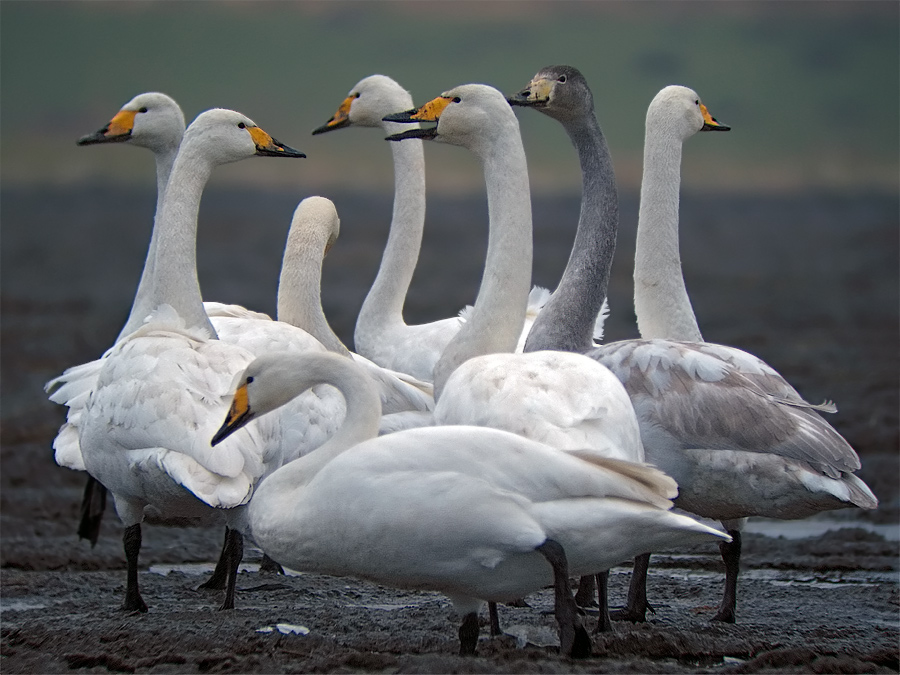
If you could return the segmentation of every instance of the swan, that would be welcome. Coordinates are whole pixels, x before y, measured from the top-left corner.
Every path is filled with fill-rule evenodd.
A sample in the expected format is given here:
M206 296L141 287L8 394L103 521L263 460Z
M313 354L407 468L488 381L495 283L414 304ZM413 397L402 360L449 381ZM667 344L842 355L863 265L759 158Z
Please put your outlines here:
M278 289L277 304L278 320L303 329L330 351L351 358L364 368L378 384L383 410L386 416L406 412L427 412L433 409L434 403L431 385L408 375L383 368L366 358L349 351L332 329L323 311L321 299L321 282L323 259L339 236L340 222L334 203L325 197L313 196L301 201L294 212L285 248Z
M583 352L611 369L627 389L639 419L646 460L674 478L680 487L676 505L695 514L721 521L733 540L719 543L726 568L725 592L715 620L735 622L736 585L740 553L740 530L749 515L797 519L822 510L848 507L875 508L878 500L854 474L861 466L854 450L816 412L832 412L834 407L809 405L776 371L756 357L734 348L703 342L683 280L677 240L681 144L699 130L728 130L713 118L692 89L674 86L664 88L653 100L647 114L644 167L635 264L635 307L642 339L613 343ZM532 331L525 349L553 348L553 330L568 312L577 313L579 303L589 303L599 280L564 276L555 295L566 300L555 306L548 302ZM595 216L585 219L590 181L600 193L614 191L614 178L608 158L593 167L583 164L585 192L577 242L585 226L607 231L598 241L614 241L617 211L587 206ZM535 76L547 83L545 91L534 93L538 109L561 121L568 130L580 112L561 93L572 82L573 68L553 66ZM645 616L647 555L637 560L627 607L619 617L641 621ZM596 256L593 275L607 275L612 246L578 249L571 258ZM581 319L579 333L585 335L585 320Z
M351 360L327 353L309 354L271 354L255 359L238 379L231 408L211 443L227 442L229 434L255 420L257 424L295 394L324 381L338 388L346 398L347 413L342 426L321 448L276 470L259 485L246 511L252 536L267 554L284 565L297 570L341 576L353 576L396 587L438 591L447 595L462 619L459 632L460 655L475 653L479 630L477 614L484 601L508 600L553 583L562 655L589 657L591 642L577 614L568 581L568 573L591 573L631 552L688 541L728 537L722 533L669 510L675 484L660 472L645 466L599 458L576 451L565 452L502 430L463 426L414 428L378 438L379 398L371 380Z
M179 106L170 96L157 92L148 92L134 97L100 130L79 139L78 144L122 143L150 149L154 154L157 173L157 215L161 212L169 176L185 130L184 116ZM258 354L274 349L305 350L323 347L309 335L287 324L272 322L270 317L233 304L205 302L203 307L220 339L237 344ZM67 419L54 440L53 445L57 464L75 470L85 471L79 440L82 408L95 387L103 361L102 357L91 362L72 367L45 385L50 401L67 406ZM297 413L293 420L295 442L293 446L305 453L321 444L336 427L343 412L343 401L335 392L317 391L295 403ZM153 282L159 228L154 227L142 275L129 316L118 337L116 343L142 326L145 319L153 310L154 299L149 288ZM96 544L106 502L106 488L89 474L83 495L78 535ZM224 561L221 555L215 573L201 588L223 589L226 583ZM389 381L385 383L385 399L402 410L406 409ZM226 542L232 536L226 530Z
M391 145L394 166L395 194L390 231L378 273L358 315L354 337L355 347L359 353L384 367L409 374L421 380L431 382L435 365L444 350L468 318L471 308L464 308L458 316L423 324L406 324L403 318L403 308L421 248L425 215L425 165L422 141L414 139ZM362 79L351 90L330 120L313 131L313 135L353 126L378 128L390 135L401 131L400 124L383 119L390 114L412 109L412 96L390 77L377 74ZM548 295L544 289L535 286L529 298L525 329L521 333L522 343L533 320Z
M212 456L197 439L205 436L213 419L222 414L223 397L230 391L235 373L243 369L255 356L251 351L215 338L217 334L203 308L196 272L196 226L201 192L214 166L254 156L303 157L302 153L282 145L240 113L215 108L200 115L186 131L172 170L162 209L156 218L157 240L153 270L146 288L148 307L156 307L139 328L116 343L101 360L98 376L81 414L79 442L84 468L112 492L118 513L125 526L123 540L128 569L124 609L147 611L136 580L144 508L151 505L165 516L203 517L217 509L226 509L230 529L226 548L230 561L224 608L233 607L234 581L242 553L241 505L247 502L258 479L285 461L284 443L297 444L293 426L281 415L249 436L235 438L226 451Z

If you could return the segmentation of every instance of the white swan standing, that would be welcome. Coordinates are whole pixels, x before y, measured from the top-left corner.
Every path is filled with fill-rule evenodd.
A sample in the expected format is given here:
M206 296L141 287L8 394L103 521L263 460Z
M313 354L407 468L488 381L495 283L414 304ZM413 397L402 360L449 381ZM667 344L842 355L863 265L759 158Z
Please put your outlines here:
M371 381L350 360L331 354L268 355L255 360L241 376L232 407L212 442L217 444L238 428L276 408L304 389L325 381L337 387L347 399L347 414L340 430L321 448L280 468L262 481L248 507L249 522L254 539L274 559L295 570L364 578L385 585L445 592L463 619L459 630L460 654L474 654L479 632L477 613L484 600L501 601L519 597L552 583L562 654L578 657L590 656L591 641L581 624L569 589L568 573L592 573L635 550L727 536L689 518L668 511L675 484L655 469L556 449L507 432L479 427L426 427L375 438L380 416L378 397Z
M378 273L358 315L354 337L355 347L359 353L386 368L407 373L423 381L433 382L433 370L444 349L466 321L471 309L466 308L457 316L423 324L407 325L403 318L403 308L421 248L426 207L425 170L424 153L421 140L392 144L395 190L391 227ZM388 115L411 109L414 105L410 94L391 78L383 75L373 75L363 79L355 85L329 121L312 132L318 134L351 126L378 128L390 135L410 128L385 119ZM530 296L523 339L547 294L537 287Z
M196 273L196 224L201 194L214 166L254 156L303 157L301 153L280 144L246 117L233 111L217 109L201 114L186 132L174 164L164 203L156 222L158 236L152 275L146 289L149 306L155 308L140 328L123 338L104 356L97 380L82 413L79 443L85 469L111 491L125 528L123 540L129 570L124 609L143 611L147 609L137 586L137 565L144 508L151 504L165 516L205 515L216 508L226 508L232 530L228 550L231 560L224 609L233 605L234 581L242 550L238 507L249 499L256 481L284 461L284 441L297 441L285 431L281 414L267 427L234 439L227 451L211 454L203 439L223 409L223 398L232 386L234 375L252 361L253 353L218 339L204 310Z
M874 509L878 500L853 473L861 466L852 448L815 411L830 408L807 404L779 374L756 357L736 349L702 342L682 278L677 236L681 143L699 130L728 128L715 121L692 89L668 86L656 96L648 111L644 171L635 268L635 305L642 337L666 339L624 341L589 350L585 354L608 366L624 384L638 415L647 460L677 480L680 492L675 504L699 515L722 521L733 541L720 544L726 567L726 589L716 620L735 621L736 586L740 549L740 528L748 515L784 518L803 517L821 510L854 506ZM587 301L598 280L563 278L569 292L567 302L545 307L525 350L553 346L545 337L552 334L540 322L562 321L566 312ZM584 226L607 231L607 238L618 225L613 211L593 208L594 216L586 219L589 182L602 192L615 188L609 158L592 168L583 164L585 191L578 238ZM571 78L573 69L557 67L542 70L545 79L557 78L551 93L538 109L567 124L580 113L567 105L565 97L555 97ZM649 554L638 560L626 610L619 617L642 621L646 610L646 570ZM574 249L570 261L595 255L593 276L607 274L611 247ZM587 332L582 318L580 336ZM606 154L605 144L597 149Z

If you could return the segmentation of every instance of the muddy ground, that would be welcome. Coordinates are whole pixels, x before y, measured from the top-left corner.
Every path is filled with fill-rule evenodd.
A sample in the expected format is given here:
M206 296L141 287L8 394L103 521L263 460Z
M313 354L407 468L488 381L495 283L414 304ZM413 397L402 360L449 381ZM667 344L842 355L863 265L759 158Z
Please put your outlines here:
M53 464L50 444L64 412L46 401L40 385L67 366L95 357L113 342L130 303L149 233L153 194L84 186L47 192L5 189L2 195L2 442L0 561L2 636L0 670L7 673L60 672L899 672L900 602L898 595L898 217L896 196L803 195L766 200L749 196L683 197L682 246L688 286L707 339L749 349L776 367L810 400L834 399L840 411L829 419L859 451L863 477L882 501L877 512L840 511L779 530L776 523L752 523L745 537L736 626L710 623L722 589L722 565L714 546L656 554L648 588L656 611L645 625L617 624L612 634L594 636L593 658L578 662L560 659L556 650L549 592L528 596L529 608L500 607L506 636L488 640L485 627L476 658L457 657L456 618L442 595L392 590L349 579L301 575L275 576L254 571L260 552L248 549L234 612L218 612L219 593L195 590L219 553L221 528L145 527L140 578L149 614L126 614L119 609L125 585L119 521L109 512L95 549L74 535L83 477ZM204 296L273 312L280 251L297 194L213 192L203 199L199 252ZM444 317L473 298L485 244L482 201L431 201L422 264L407 307L409 321ZM377 265L391 208L388 199L334 195L342 220L342 238L326 260L325 309L339 333L349 341L355 314ZM536 282L552 286L565 262L578 212L578 199L535 200ZM629 297L636 202L623 195L621 232L611 291L610 340L635 337ZM623 564L610 575L613 605L624 597L629 569Z

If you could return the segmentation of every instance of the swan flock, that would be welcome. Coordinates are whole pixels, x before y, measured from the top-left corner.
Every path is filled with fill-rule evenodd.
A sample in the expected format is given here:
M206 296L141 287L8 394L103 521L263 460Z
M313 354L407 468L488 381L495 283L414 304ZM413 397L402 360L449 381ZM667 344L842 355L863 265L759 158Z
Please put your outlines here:
M832 508L877 508L877 498L856 474L861 465L855 451L822 416L835 406L810 404L772 367L742 350L704 341L683 279L678 242L681 146L698 131L727 131L689 87L665 86L649 104L634 269L634 304L641 339L602 344L602 328L619 218L614 167L585 76L571 66L548 66L508 95L484 83L455 86L420 105L392 78L374 74L357 83L316 135L354 126L376 128L386 137L394 174L394 210L381 265L356 321L353 351L332 332L321 306L322 260L339 235L340 219L333 202L320 195L299 200L284 249L275 318L238 305L205 300L198 283L196 253L199 206L204 187L217 166L253 157L300 159L306 155L276 140L244 114L220 108L201 113L188 127L178 103L161 92L142 93L126 103L104 128L79 140L79 145L128 144L150 149L157 165L157 201L152 236L131 312L114 344L94 361L74 366L47 384L50 400L66 407L66 420L53 443L57 464L87 474L79 535L96 543L108 490L122 524L127 570L123 609L147 612L138 581L142 523L150 511L156 519L225 524L225 540L208 587L225 590L222 609L231 611L245 537L256 543L273 567L371 580L389 586L442 592L457 612L459 653L475 654L479 638L479 612L488 604L492 636L500 631L495 606L551 586L561 655L581 659L593 653L580 608L598 585L599 631L613 630L614 620L644 621L649 554L690 543L718 543L726 570L723 599L712 620L735 623L742 528L748 517L801 518ZM475 156L483 173L489 221L483 277L473 304L457 315L427 324L406 324L402 311L422 244L426 215L425 144L457 144ZM517 117L531 108L561 123L577 152L582 173L582 207L568 265L553 293L531 287L532 219L528 168ZM624 608L607 610L607 570L629 559L636 562ZM581 576L577 596L570 583Z

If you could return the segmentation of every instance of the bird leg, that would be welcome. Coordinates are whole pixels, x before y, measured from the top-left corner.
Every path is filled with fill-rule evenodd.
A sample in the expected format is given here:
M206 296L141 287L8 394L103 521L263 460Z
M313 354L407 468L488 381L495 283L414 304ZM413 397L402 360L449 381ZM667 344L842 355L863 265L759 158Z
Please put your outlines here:
M238 569L243 557L243 535L236 529L228 529L225 548L223 550L223 554L227 559L227 577L225 599L219 610L234 609L234 596Z
M458 632L460 643L460 647L459 656L474 656L478 640L480 630L477 612L471 612L464 616Z
M489 601L488 604L490 624L490 635L492 638L501 635L502 633L499 621L499 616L497 608L497 603L493 601Z
M560 653L573 658L586 658L591 656L591 641L589 635L582 625L569 583L567 559L563 548L558 542L548 539L535 549L544 556L552 566L554 575L555 609L560 641Z
M228 560L227 551L229 542L230 528L226 526L225 531L225 536L219 558L213 573L209 579L198 587L198 589L209 590L224 590L226 587L228 571Z
M647 601L646 587L650 558L650 553L635 556L632 576L627 597L626 605L623 609L610 611L610 619L618 621L630 621L634 623L642 623L646 621L646 611L656 612Z
M141 527L140 522L125 528L123 535L123 544L127 565L127 577L126 594L122 609L129 611L147 612L148 609L140 594L138 586L138 557L141 546Z
M88 479L86 483L80 508L80 520L77 532L80 539L89 539L92 548L96 545L99 535L101 521L105 510L107 491L105 487L92 476L88 474Z
M719 547L725 566L725 589L719 609L713 620L729 623L736 623L736 596L741 550L741 534L739 530L729 530L728 534L732 537L732 542L720 542Z
M607 570L596 575L598 611L598 622L596 630L599 633L612 631L612 625L608 605L608 581L609 571Z
M590 607L594 605L595 579L595 575L587 575L580 577L578 587L575 594L575 602L580 607Z

